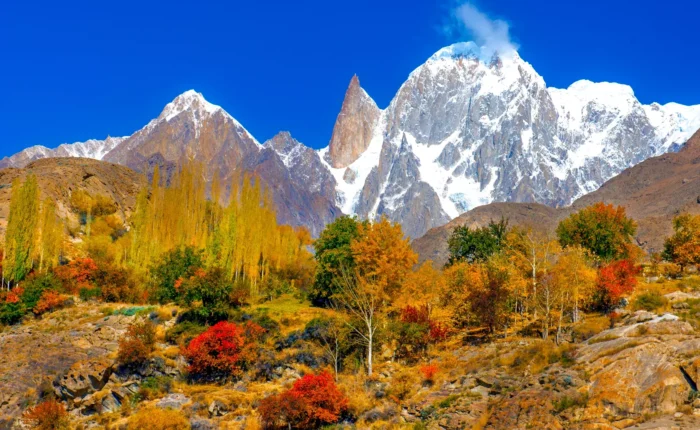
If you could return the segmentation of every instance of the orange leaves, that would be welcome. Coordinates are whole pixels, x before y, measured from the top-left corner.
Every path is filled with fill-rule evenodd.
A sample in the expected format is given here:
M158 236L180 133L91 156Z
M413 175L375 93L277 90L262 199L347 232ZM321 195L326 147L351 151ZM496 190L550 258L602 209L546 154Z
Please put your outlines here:
M371 285L378 293L392 297L400 288L403 281L417 262L417 254L412 250L409 240L404 237L400 225L396 223L390 223L385 217L375 224L358 224L358 238L350 244L358 276L361 282Z
M674 233L672 236L666 239L663 257L668 260L683 266L696 264L700 264L700 215L691 215L686 213L675 217L673 221Z
M639 268L631 260L619 260L602 267L599 270L597 283L597 287L600 294L601 305L608 308L616 306L622 296L631 293L637 285L637 281L636 276L639 272Z
M51 430L68 428L69 423L68 414L63 404L53 400L48 400L28 409L23 415L22 419L23 423L31 428L42 430Z
M437 365L431 364L427 364L429 365L425 365L421 366L419 370L425 381L429 382L433 382L435 377L437 374L439 369L438 369Z
M296 381L291 389L280 394L270 396L263 400L258 409L266 428L316 428L337 422L342 414L348 407L348 400L335 384L333 377L328 371L323 371L317 375L309 374Z
M54 270L54 274L60 279L68 293L76 294L81 288L90 288L92 283L94 274L97 269L95 261L89 258L78 258L65 265L56 267Z
M39 315L53 310L58 308L62 306L65 300L64 296L53 290L46 290L42 292L42 293L37 304L33 310L34 314Z
M154 349L156 339L155 328L153 324L149 321L144 321L139 323L135 323L129 326L125 335L119 342L118 359L120 363L129 365L142 363L149 358Z

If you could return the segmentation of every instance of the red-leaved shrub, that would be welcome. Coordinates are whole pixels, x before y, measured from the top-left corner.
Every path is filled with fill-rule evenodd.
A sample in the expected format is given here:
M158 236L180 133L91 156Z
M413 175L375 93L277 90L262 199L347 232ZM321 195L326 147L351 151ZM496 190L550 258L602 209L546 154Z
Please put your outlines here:
M33 310L34 314L39 315L62 307L65 300L64 296L54 290L46 290L41 293L39 300Z
M623 296L632 292L637 284L636 276L639 272L639 267L636 266L633 261L627 260L618 260L604 266L599 269L597 283L597 291L599 306L606 308L610 308L615 307Z
M72 294L77 294L80 289L92 287L92 283L95 272L97 268L95 261L89 258L74 259L66 265L59 266L54 269L54 274L63 284L64 290Z
M427 364L429 365L425 365L421 366L419 370L423 377L425 381L429 382L433 382L434 380L435 375L437 374L439 369L436 365L432 364Z
M272 395L261 401L258 411L266 428L276 429L280 428L296 428L303 429L316 428L337 422L348 407L348 400L338 388L331 373L327 371L323 371L317 375L309 374L296 381L291 389L278 395Z
M221 321L193 339L183 353L189 363L189 373L207 377L228 376L237 376L242 372L244 364L251 359L255 337L264 330L255 324L249 323L243 327L225 321Z
M49 400L38 404L24 412L22 420L25 425L31 428L41 430L54 430L69 429L69 423L68 414L62 403L53 400Z

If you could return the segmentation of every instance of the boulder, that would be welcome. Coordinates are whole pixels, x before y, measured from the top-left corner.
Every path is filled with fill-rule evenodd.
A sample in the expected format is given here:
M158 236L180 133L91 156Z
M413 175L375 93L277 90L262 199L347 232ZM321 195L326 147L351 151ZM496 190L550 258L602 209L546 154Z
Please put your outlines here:
M163 409L169 409L180 410L186 404L190 402L190 398L180 393L172 393L159 400L156 404L157 407Z
M228 406L222 402L218 400L213 400L209 405L208 410L210 417L217 417L225 415L228 411Z

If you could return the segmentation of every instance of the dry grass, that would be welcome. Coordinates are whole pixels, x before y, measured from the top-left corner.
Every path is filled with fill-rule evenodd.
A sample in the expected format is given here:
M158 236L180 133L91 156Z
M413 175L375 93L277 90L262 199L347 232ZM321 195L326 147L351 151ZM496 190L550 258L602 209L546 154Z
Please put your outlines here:
M332 315L334 311L322 308L312 307L309 301L304 300L300 301L299 299L287 294L267 302L261 303L251 306L250 310L253 311L263 312L280 323L281 327L281 332L285 335L293 331L303 329L309 321L321 316L327 316Z

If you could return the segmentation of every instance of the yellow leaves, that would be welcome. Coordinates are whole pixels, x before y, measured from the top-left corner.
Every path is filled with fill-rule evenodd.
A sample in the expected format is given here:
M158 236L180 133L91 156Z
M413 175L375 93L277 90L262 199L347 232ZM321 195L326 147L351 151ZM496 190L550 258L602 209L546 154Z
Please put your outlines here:
M403 281L417 262L417 255L411 247L408 239L404 237L400 224L392 224L384 217L378 222L358 225L359 238L352 243L351 248L360 282L372 286L390 297L394 297L402 285Z

